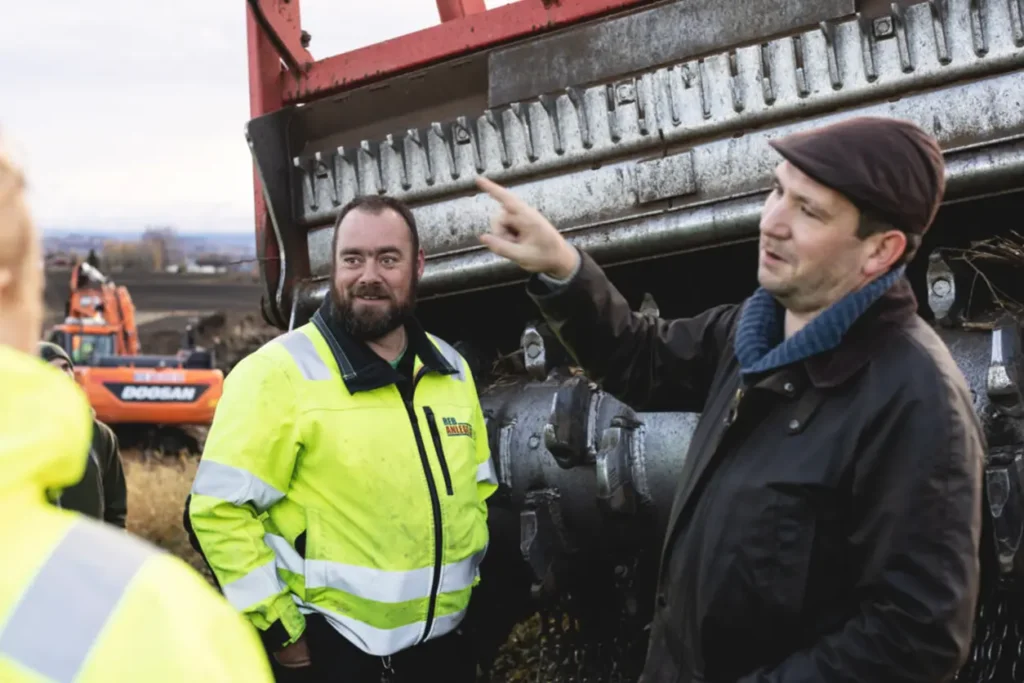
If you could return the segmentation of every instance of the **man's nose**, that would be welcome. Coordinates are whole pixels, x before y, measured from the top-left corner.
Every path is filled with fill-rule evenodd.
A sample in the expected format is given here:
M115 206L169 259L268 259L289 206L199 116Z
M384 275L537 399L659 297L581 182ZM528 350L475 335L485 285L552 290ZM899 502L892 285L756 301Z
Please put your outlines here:
M762 234L780 240L787 239L790 235L789 223L791 216L791 211L784 201L778 200L773 202L769 202L764 208L759 225L759 229Z
M380 271L377 264L372 260L367 260L361 271L358 281L363 283L370 282L380 282L381 278Z

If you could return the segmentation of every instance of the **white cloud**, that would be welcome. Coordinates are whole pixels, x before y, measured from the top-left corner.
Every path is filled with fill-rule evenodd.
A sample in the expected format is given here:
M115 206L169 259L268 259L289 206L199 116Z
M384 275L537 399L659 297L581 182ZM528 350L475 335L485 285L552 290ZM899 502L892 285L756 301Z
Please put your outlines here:
M12 3L0 23L0 134L25 168L30 184L30 200L37 223L48 228L137 229L147 224L173 224L183 231L217 230L252 231L252 165L242 132L249 113L244 0L154 2L150 0L108 0L100 4L73 0ZM302 24L312 36L310 51L318 59L425 28L438 22L434 0L302 0ZM515 0L487 0L488 8Z

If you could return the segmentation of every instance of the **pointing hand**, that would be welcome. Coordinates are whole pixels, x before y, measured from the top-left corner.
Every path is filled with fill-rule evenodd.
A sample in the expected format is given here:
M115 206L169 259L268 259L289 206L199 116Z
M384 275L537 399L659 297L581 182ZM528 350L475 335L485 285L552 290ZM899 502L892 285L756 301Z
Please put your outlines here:
M490 232L481 235L479 239L491 252L514 262L527 272L543 273L559 279L568 278L574 271L580 257L578 253L546 218L507 189L479 175L476 180L476 185L499 203L501 211L492 219Z

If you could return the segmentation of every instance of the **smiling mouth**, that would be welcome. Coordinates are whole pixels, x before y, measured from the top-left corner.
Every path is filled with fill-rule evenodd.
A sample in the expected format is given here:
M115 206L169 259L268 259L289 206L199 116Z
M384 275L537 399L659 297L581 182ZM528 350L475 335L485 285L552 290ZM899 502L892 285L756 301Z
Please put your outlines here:
M768 249L763 249L762 252L768 261L784 263L785 259L776 252Z

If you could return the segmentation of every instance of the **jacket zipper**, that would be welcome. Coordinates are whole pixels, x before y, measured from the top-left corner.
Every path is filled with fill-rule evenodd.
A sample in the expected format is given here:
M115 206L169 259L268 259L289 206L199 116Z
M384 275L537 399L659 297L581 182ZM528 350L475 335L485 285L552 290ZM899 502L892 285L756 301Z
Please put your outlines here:
M436 416L430 407L424 407L424 412L428 420L428 423L432 438L444 479L447 495L452 496L453 492L452 482L436 421Z
M413 401L416 385L426 370L424 365L416 375L412 383L408 398L403 399L412 427L422 466L426 477L431 500L434 525L434 539L435 545L433 578L428 603L428 607L423 634L419 642L424 642L432 628L435 615L437 595L439 589L443 542L440 498L430 465L424 442L416 416Z

